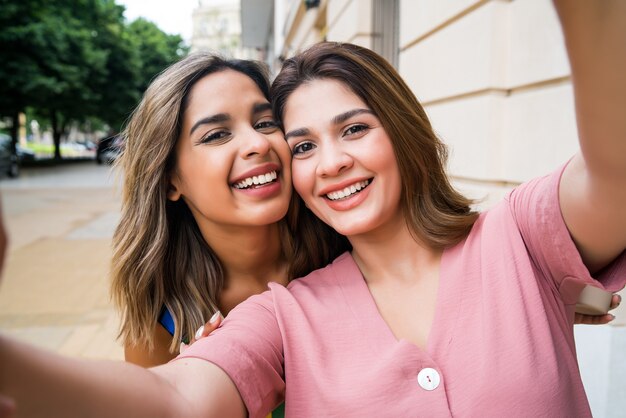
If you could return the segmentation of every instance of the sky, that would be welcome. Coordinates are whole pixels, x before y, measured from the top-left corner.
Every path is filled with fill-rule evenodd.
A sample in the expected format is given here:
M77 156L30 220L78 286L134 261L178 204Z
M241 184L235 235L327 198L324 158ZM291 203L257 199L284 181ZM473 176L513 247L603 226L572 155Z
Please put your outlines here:
M187 43L190 41L192 32L192 11L198 6L198 0L116 0L116 3L126 7L125 16L129 22L139 17L142 17L153 22L163 31L170 34L180 34Z

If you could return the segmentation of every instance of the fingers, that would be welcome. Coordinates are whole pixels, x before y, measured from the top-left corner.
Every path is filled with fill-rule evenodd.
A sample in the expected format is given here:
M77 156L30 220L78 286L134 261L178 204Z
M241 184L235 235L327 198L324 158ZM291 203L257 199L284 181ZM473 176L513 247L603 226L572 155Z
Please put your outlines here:
M207 336L221 325L223 317L220 311L217 311L205 325L199 329L196 333L196 340Z
M616 308L620 305L622 299L620 295L618 294L613 294L611 301L611 304L609 309L612 310Z
M575 315L575 319L574 323L577 324L596 325L600 325L607 324L612 321L615 317L611 314L597 315L587 315L576 313Z
M194 336L188 344L181 342L179 350L181 354L191 345L196 341L207 336L212 332L219 327L224 319L220 311L217 311L210 319L207 323L199 327Z

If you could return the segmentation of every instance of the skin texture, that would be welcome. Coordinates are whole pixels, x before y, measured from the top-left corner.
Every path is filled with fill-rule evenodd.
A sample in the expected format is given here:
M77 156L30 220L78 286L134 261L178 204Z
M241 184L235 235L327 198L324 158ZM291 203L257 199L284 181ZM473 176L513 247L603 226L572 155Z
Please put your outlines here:
M298 170L293 179L295 189L315 215L344 235L352 236L371 231L389 222L400 224L405 223L400 207L401 179L390 140L377 117L373 114L366 104L339 82L327 80L315 80L301 86L289 98L285 113L285 135L293 155L292 167ZM372 178L372 183L361 191L347 198L331 201L326 195ZM319 109L312 113L311 108ZM366 201L360 203L366 195Z
M184 113L181 134L176 145L176 161L172 176L168 198L173 201L183 199L189 207L205 239L219 258L226 273L226 283L219 297L219 309L226 314L235 306L252 295L266 290L269 281L287 284L287 261L281 258L281 247L278 237L277 223L286 214L291 194L290 151L274 121L269 104L254 82L244 74L231 70L225 70L204 77L195 84L189 95L189 104ZM155 324L152 340L154 348L150 350L147 346L125 345L125 360L146 367L164 364L177 356L169 351L172 336L159 324ZM275 170L278 174L278 181L252 190L239 190L232 185L257 168L264 172ZM206 329L207 334L218 325L207 322Z
M281 219L286 211L290 194L289 150L284 143L282 134L275 124L269 104L253 82L246 76L233 70L226 70L206 77L199 81L191 91L190 102L183 119L182 132L176 147L176 167L173 174L171 191L168 197L172 200L183 198L190 208L208 242L214 232L223 234L224 229L247 227L266 226ZM274 164L282 169L280 187L271 197L259 196L232 187L232 183L250 170L259 167L264 164ZM207 123L201 121L216 115L225 115L227 119L220 122ZM255 111L255 106L262 108Z
M438 286L440 253L415 241L409 230L400 205L401 181L397 163L390 140L378 119L363 101L340 82L332 80L314 80L297 88L287 101L284 120L286 137L294 156L292 163L295 189L315 215L339 232L347 236L353 246L353 255L363 274L380 313L397 339L406 339L421 347L425 347L433 320ZM333 202L326 195L363 180L369 180L370 184L359 192Z

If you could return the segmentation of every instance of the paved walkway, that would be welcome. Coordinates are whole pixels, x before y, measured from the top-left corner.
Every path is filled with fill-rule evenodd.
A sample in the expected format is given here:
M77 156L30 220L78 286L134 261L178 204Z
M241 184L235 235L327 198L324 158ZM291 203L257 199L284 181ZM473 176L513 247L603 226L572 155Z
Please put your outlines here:
M94 162L51 168L26 169L19 180L0 179L5 222L9 235L9 247L0 289L0 328L2 332L39 346L61 353L78 357L121 359L124 351L116 340L118 319L108 296L109 281L108 274L111 252L110 247L112 234L119 217L119 199L113 187L114 179L109 166L97 166Z

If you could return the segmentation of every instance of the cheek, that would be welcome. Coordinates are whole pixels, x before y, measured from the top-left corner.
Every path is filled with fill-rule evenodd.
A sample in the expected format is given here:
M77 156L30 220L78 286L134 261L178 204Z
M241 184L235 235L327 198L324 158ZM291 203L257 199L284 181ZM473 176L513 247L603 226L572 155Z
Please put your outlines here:
M305 202L309 199L312 193L313 189L315 176L307 170L307 164L303 161L293 160L291 166L292 176L292 180L293 186L296 192L302 197Z

